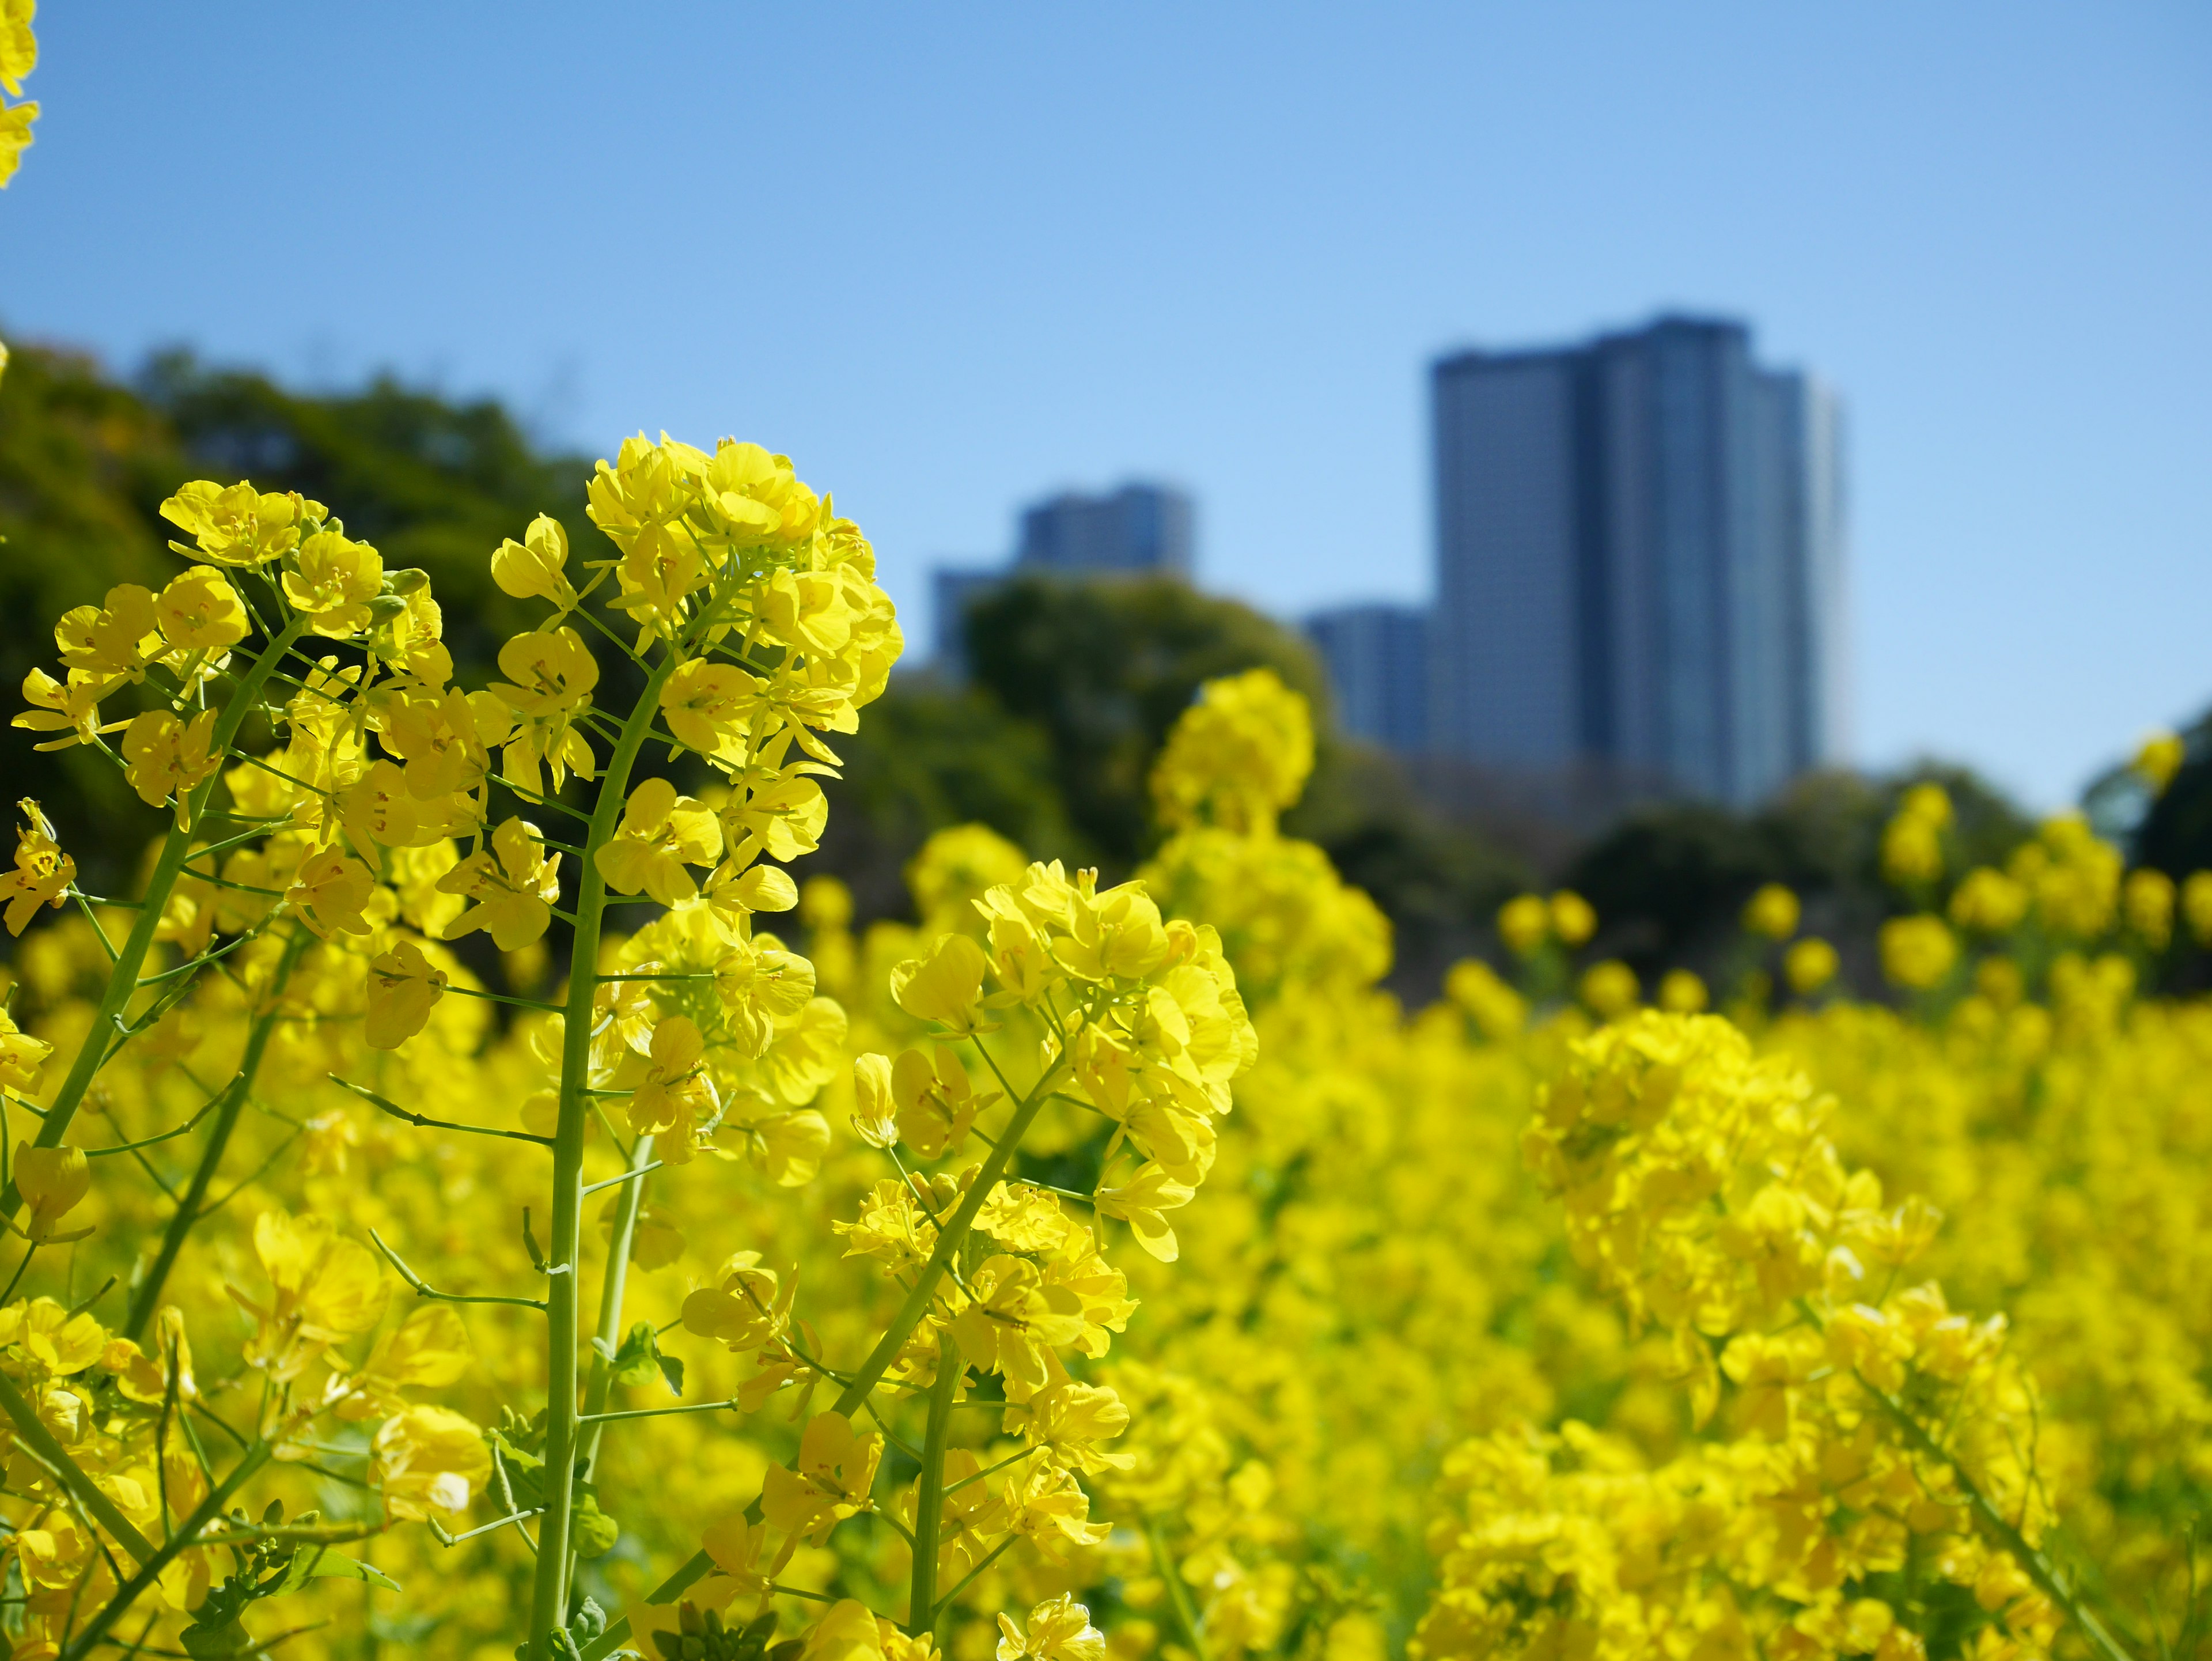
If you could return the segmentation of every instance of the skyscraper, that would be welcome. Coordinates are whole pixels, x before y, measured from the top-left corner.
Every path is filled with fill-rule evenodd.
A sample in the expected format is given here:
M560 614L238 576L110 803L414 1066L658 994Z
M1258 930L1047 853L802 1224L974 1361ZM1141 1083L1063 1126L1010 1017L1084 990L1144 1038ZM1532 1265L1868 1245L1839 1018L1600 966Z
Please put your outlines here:
M1322 654L1333 687L1339 723L1350 733L1398 751L1418 752L1427 747L1429 691L1428 613L1423 609L1384 604L1358 604L1317 613L1307 619L1304 629Z
M1796 773L1837 756L1842 743L1843 514L1840 417L1833 397L1803 374L1763 369L1753 361L1747 330L1732 322L1666 316L1641 329L1563 349L1450 356L1432 367L1438 597L1431 656L1431 744L1438 751L1493 767L1545 772L1589 762L1738 806L1757 802Z

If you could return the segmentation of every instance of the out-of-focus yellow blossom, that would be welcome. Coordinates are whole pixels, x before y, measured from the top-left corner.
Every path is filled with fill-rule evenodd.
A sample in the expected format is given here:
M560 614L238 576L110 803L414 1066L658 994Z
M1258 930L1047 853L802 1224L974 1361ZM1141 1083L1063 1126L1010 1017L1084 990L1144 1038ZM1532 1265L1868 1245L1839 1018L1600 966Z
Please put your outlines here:
M2212 944L2212 872L2201 871L2191 873L2183 884L2181 892L2181 909L2193 938L2201 945Z
M1907 790L1883 833L1881 849L1882 871L1891 880L1907 885L1931 883L1940 878L1944 867L1942 833L1951 825L1954 813L1948 796L1940 785L1923 782Z
M2160 730L2145 738L2132 758L2129 766L2155 795L2163 794L2187 758L2186 740L2172 731Z
M1958 940L1941 918L1925 914L1889 920L1881 926L1879 939L1883 972L1893 984L1911 990L1929 990L1939 985L1949 975L1958 958Z
M1507 902L1498 911L1496 922L1499 936L1510 951L1522 956L1531 955L1541 946L1549 935L1552 926L1551 910L1540 895L1522 894Z
M2030 897L2024 885L2002 872L1989 867L1977 867L1966 873L1953 893L1949 904L1950 920L1962 930L1985 934L2004 934L2017 928L2027 915Z
M1749 932L1779 942L1787 940L1796 933L1802 912L1797 895L1784 884L1769 883L1762 885L1746 904L1742 918L1743 927Z
M1710 1001L1710 995L1703 979L1689 970L1678 969L1668 971L1662 979L1656 1001L1660 1008L1676 1013L1696 1013L1705 1010Z
M1551 933L1564 945L1571 948L1585 943L1595 934L1598 920L1594 908L1580 895L1571 890L1559 890L1552 896L1548 906Z
M2159 870L2145 867L2129 873L2123 886L2122 910L2128 928L2154 951L2163 951L2172 935L2177 891L2172 879Z
M246 1361L280 1381L295 1378L331 1344L374 1327L389 1294L380 1265L368 1249L338 1236L328 1219L263 1212L253 1226L252 1246L270 1288L265 1301L229 1286L228 1293L257 1323L256 1333L245 1348Z
M1152 788L1161 821L1171 830L1207 824L1246 835L1271 832L1281 811L1295 800L1313 764L1313 733L1305 700L1287 689L1273 671L1261 668L1206 684L1191 711L1175 727L1153 770Z
M374 1438L372 1472L391 1517L418 1520L434 1515L452 1515L465 1511L491 1472L490 1453L477 1427L456 1412L428 1403L405 1408L385 1421Z
M1635 1007L1642 993L1638 979L1628 964L1618 959L1607 959L1593 965L1583 974L1577 987L1582 1001L1601 1018L1613 1019Z
M1445 995L1473 1019L1477 1028L1486 1037L1497 1042L1516 1037L1525 1029L1528 1016L1528 1001L1500 978L1488 965L1473 958L1454 965L1447 975L1444 986Z
M1796 941L1784 956L1784 972L1792 989L1801 996L1808 995L1833 982L1839 968L1838 954L1827 940L1815 937Z

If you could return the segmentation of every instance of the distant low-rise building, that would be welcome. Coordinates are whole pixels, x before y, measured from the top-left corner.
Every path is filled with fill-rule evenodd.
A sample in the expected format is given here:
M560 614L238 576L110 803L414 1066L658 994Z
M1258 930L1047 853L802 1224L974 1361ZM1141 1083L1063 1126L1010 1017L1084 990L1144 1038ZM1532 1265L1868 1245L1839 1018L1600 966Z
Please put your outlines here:
M1103 496L1065 492L1022 511L1016 563L1018 567L1073 573L1166 574L1189 580L1194 570L1195 514L1190 496L1176 489L1133 481Z
M1099 496L1066 491L1020 510L1012 571L1039 571L1072 575L1164 575L1190 581L1195 566L1195 509L1188 494L1158 483L1131 482ZM957 676L966 673L964 633L967 608L981 594L1007 579L1009 568L939 566L932 572L935 660L945 672Z
M1332 684L1339 724L1351 734L1401 752L1419 753L1428 746L1430 688L1429 615L1425 609L1400 605L1362 604L1335 608L1309 617L1304 629L1321 653Z

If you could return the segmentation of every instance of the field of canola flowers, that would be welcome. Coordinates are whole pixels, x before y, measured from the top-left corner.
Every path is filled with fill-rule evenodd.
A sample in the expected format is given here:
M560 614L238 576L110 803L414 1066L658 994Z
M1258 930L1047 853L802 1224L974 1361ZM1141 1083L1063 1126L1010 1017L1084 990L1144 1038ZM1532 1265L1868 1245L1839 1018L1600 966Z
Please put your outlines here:
M94 896L33 801L0 894L12 946L0 1009L0 1625L14 1657L646 1657L650 1661L1245 1661L1245 1658L2200 1658L2212 1653L2200 1525L2212 1473L2212 1006L2136 995L2152 969L2212 941L2212 874L2175 886L2063 816L1996 867L1960 870L1942 792L1911 792L1883 844L1900 904L1881 940L1895 1005L1853 1001L1785 889L1752 898L1733 987L1670 973L1650 1001L1625 964L1583 961L1598 920L1573 893L1516 899L1498 919L1516 974L1462 963L1437 1006L1411 1013L1384 992L1389 925L1315 847L1279 831L1313 760L1309 711L1266 670L1212 682L1174 731L1151 782L1162 843L1134 880L1111 888L976 825L938 834L907 871L918 922L853 930L846 891L806 872L833 771L902 647L866 538L775 453L638 437L589 484L604 546L574 551L550 518L487 553L500 588L544 607L483 686L457 685L435 596L301 495L202 481L173 497L174 578L84 597L25 686L16 743L91 749L143 800L150 849L131 893ZM0 4L0 84L15 95L35 58L26 3ZM37 109L0 104L0 184ZM2166 739L2136 764L2154 791L2182 760Z
M1467 962L1438 1006L1410 1014L1382 991L1389 927L1314 847L1277 830L1311 763L1308 711L1266 670L1212 683L1174 732L1152 780L1164 843L1136 880L1106 891L976 826L939 833L908 872L920 923L853 932L837 884L794 881L825 822L818 778L884 684L901 641L863 536L766 450L634 440L591 481L606 551L577 553L548 519L490 553L499 585L545 606L486 689L454 687L434 597L308 500L204 483L171 501L179 570L160 592L120 587L58 620L57 670L27 684L26 740L94 746L126 772L156 837L137 897L89 897L33 803L3 892L15 946L1 1035L13 1252L0 1323L6 1627L16 1655L489 1655L1121 1658L2204 1654L2196 1523L2212 1472L2207 1372L2212 1009L2133 995L2178 928L2212 934L2212 878L2175 887L2061 818L1999 869L1951 870L1941 792L1909 794L1884 849L1909 910L1883 940L1900 1008L1831 996L1835 955L1770 888L1745 913L1752 972L1721 1016L1680 972L1645 1007L1625 964L1573 963L1596 921L1571 893L1516 900L1499 919L1522 985ZM447 943L488 932L508 990L484 986ZM603 658L642 688L625 709L597 703Z

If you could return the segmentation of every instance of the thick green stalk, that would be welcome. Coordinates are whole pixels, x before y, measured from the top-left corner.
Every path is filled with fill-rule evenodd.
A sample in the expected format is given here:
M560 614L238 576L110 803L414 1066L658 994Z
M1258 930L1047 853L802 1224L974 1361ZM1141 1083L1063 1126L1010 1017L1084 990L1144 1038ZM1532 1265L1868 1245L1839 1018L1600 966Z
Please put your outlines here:
M929 1400L914 1529L914 1556L907 1626L909 1634L919 1637L933 1631L937 1598L936 1573L944 1497L946 1445L954 1401L963 1366L951 1332L940 1330L937 1373Z
M638 1175L620 1184L601 1290L598 1330L600 1345L596 1347L585 1391L584 1416L588 1421L605 1412L612 1385L613 1366L605 1351L620 1347L628 1268L647 1177ZM604 1421L587 1423L583 1432L580 1452L587 1480L595 1475L597 1454L604 1430ZM639 1136L633 1148L629 1168L635 1173L651 1164L654 1138L649 1135Z
M234 1494L270 1460L275 1450L268 1442L259 1442L246 1451L231 1472L169 1536L162 1546L141 1560L139 1568L97 1612L83 1631L73 1640L60 1661L82 1661L94 1654L110 1629L137 1598L157 1583L160 1574L179 1553L193 1544L207 1524L219 1515Z
M186 1191L170 1220L155 1258L133 1293L121 1332L135 1341L155 1311L168 1275L200 1213L236 1125L249 1098L262 1058L277 1023L278 1001L313 936L304 926L295 924L265 995L266 1007L254 1017L238 1070L222 1098L206 1147Z
M186 799L185 828L173 826L165 839L130 933L117 956L87 1035L35 1140L40 1147L60 1145L107 1050L110 1037L139 986L139 977L172 891L191 849L191 828L198 826L221 777L218 770ZM297 638L305 624L296 618L252 661L216 721L210 748L217 754L228 748L277 662ZM0 1194L0 1219L13 1218L21 1202L12 1181Z
M595 855L615 834L625 800L629 776L658 709L660 691L674 666L672 655L663 655L629 714L601 778L581 860L564 1025L559 1115L555 1138L553 1188L548 1262L549 1374L544 1467L545 1494L528 1633L530 1661L551 1661L551 1632L565 1626L573 1504L573 1472L578 1450L579 1270L583 1152L588 1111L589 1062L605 887Z
M35 1410L10 1379L0 1373L0 1409L14 1424L15 1434L55 1475L74 1500L137 1561L143 1564L157 1555L155 1548L81 1469L38 1416Z

